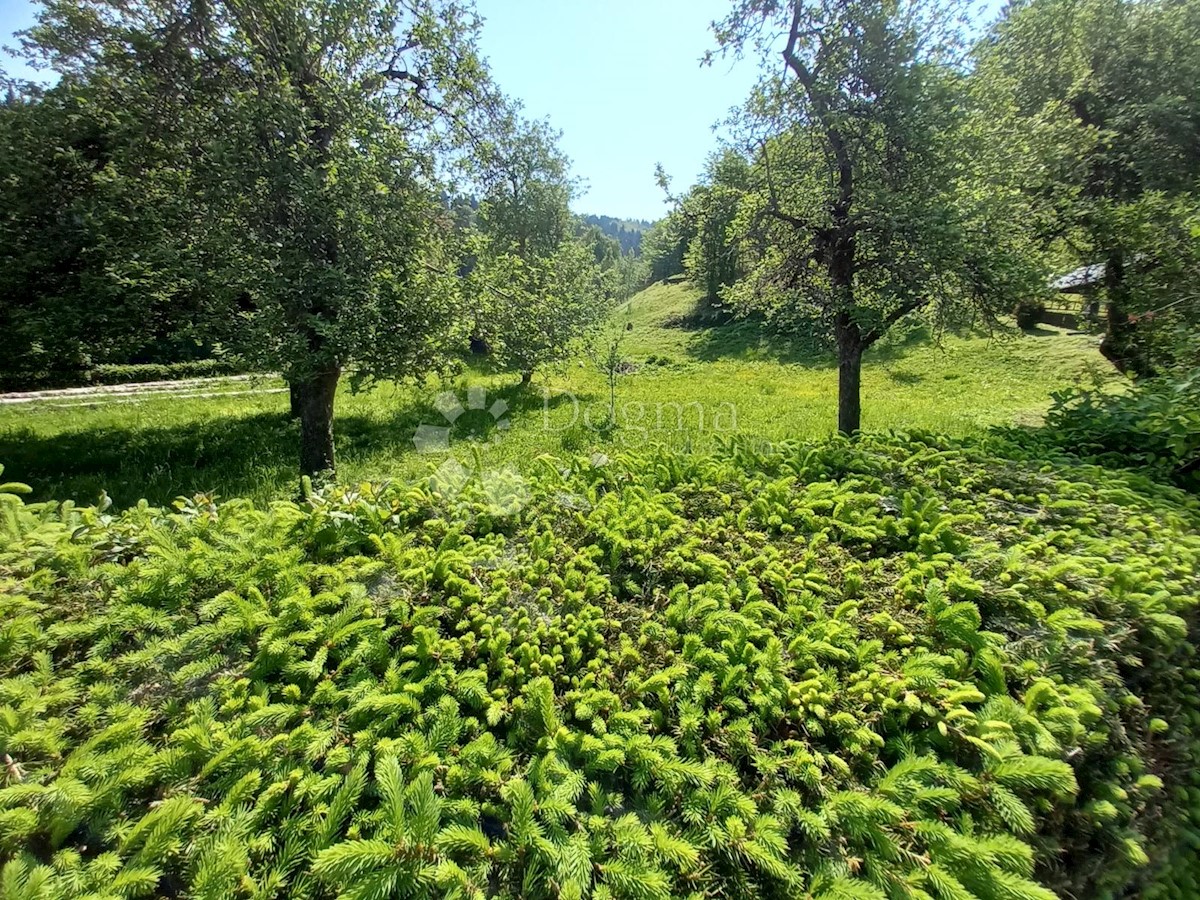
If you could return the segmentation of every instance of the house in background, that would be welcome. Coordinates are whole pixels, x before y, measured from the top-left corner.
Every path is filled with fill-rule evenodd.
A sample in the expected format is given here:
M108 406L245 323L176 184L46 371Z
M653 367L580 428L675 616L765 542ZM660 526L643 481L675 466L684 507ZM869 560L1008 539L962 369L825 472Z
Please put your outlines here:
M1086 323L1094 323L1099 320L1100 308L1100 292L1104 287L1106 268L1104 262L1081 267L1051 280L1047 286L1062 298L1058 303L1050 305L1044 304L1023 304L1018 311L1018 325L1023 328L1030 328L1042 324L1075 329ZM1077 302L1071 297L1080 297Z

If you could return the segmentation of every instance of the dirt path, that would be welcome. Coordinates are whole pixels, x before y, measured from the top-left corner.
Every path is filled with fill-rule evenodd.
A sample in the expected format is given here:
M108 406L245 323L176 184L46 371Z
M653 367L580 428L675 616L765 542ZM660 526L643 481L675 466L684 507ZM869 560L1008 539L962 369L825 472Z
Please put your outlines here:
M114 385L105 385L21 392L0 393L0 405L9 405L38 403L55 406L91 405L99 403L125 403L165 397L193 398L198 399L249 394L273 394L286 392L286 388L267 387L263 384L256 387L253 382L264 382L274 376L244 375L167 381L159 381ZM248 389L238 390L214 390L227 385L234 388L245 384Z

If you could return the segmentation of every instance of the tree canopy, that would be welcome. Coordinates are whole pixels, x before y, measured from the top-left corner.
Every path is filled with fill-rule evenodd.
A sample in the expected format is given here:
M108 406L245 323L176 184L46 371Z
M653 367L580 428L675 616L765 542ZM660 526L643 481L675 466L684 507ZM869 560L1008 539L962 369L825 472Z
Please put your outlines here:
M1004 168L967 105L967 86L959 65L963 43L955 8L936 2L888 3L871 0L801 0L783 5L753 0L737 3L729 17L715 28L725 52L756 52L763 61L763 78L742 111L742 138L753 158L754 178L740 214L746 245L755 249L740 291L743 304L764 303L777 313L808 318L830 335L837 350L840 376L838 428L849 434L861 426L860 378L862 354L900 319L917 310L966 302L986 313L998 308L1020 284L1034 284L1020 235L1008 227L1021 196L1003 181ZM783 75L773 62L782 53Z
M558 325L536 339L517 333L531 311L515 307L494 318L508 330L503 347L529 349L505 357L525 371L536 361L560 352L582 310L596 315L591 257L575 244L576 226L567 206L572 185L554 133L539 124L520 123L518 111L492 83L476 46L480 23L471 6L451 0L281 0L265 4L160 0L89 5L53 0L25 39L27 50L62 74L48 100L15 101L0 127L43 144L46 130L66 122L68 152L53 162L41 180L61 182L60 173L82 170L71 200L100 210L96 222L57 216L67 241L30 227L30 219L48 212L37 179L15 179L27 199L10 229L35 235L40 247L21 258L29 302L11 315L41 321L52 318L36 305L63 295L64 285L41 286L27 275L66 278L107 315L124 308L143 325L159 306L188 320L207 342L237 354L255 369L281 372L290 384L301 427L301 471L312 474L335 468L331 411L342 372L361 379L421 377L453 361L469 329L461 261L464 233L445 199L450 178L478 186L484 197L469 227L483 235L491 265L476 265L472 288L485 276L509 281L511 290L543 302ZM119 301L101 301L82 279L102 277L123 293ZM28 329L27 349L72 346L55 334ZM100 118L104 141L91 143L74 107ZM35 257L48 242L59 257L82 258L77 275L61 260ZM57 317L59 330L82 331L67 317ZM96 252L117 241L114 262ZM521 277L511 284L512 261L520 262Z
M1145 376L1178 357L1174 349L1189 343L1169 335L1200 319L1200 301L1181 296L1175 288L1200 274L1200 262L1195 245L1197 173L1200 169L1200 100L1194 91L1200 72L1200 6L1167 0L1038 0L1011 6L978 48L975 72L979 96L994 120L1003 122L1007 133L1025 137L1026 189L1038 207L1039 237L1066 269L1083 263L1104 265L1107 311L1103 351L1121 370Z

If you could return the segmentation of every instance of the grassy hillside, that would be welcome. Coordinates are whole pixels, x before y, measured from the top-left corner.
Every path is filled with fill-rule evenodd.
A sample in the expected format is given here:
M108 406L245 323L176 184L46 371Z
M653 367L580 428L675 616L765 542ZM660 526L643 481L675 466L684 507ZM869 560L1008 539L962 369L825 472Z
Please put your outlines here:
M703 329L685 326L697 292L684 285L656 285L635 297L616 315L633 325L625 343L632 370L619 381L619 430L608 436L595 429L605 418L607 390L602 376L582 361L539 377L529 389L519 390L512 375L472 371L447 384L404 385L382 384L355 396L345 386L337 408L337 445L343 477L353 480L408 476L444 461L446 454L417 454L412 440L419 425L447 426L434 404L439 391L456 390L465 405L468 385L486 389L486 406L501 398L509 407L498 422L484 410L469 410L453 424L452 451L467 468L527 467L539 454L637 448L655 440L676 448L708 449L724 435L739 433L770 442L829 434L835 425L836 370L830 358L803 353L763 340L758 328L748 323ZM0 459L12 477L32 484L37 496L93 501L103 488L122 506L144 497L156 503L202 490L263 500L288 495L295 487L296 426L286 417L287 400L277 379L259 385L276 393L245 394L245 384L212 388L205 397L171 397L132 402L53 402L0 408ZM1073 382L1088 370L1107 368L1090 338L1049 330L1037 335L948 337L939 345L918 335L871 350L864 367L864 424L869 430L920 428L961 435L998 423L1035 419L1047 405L1051 392Z

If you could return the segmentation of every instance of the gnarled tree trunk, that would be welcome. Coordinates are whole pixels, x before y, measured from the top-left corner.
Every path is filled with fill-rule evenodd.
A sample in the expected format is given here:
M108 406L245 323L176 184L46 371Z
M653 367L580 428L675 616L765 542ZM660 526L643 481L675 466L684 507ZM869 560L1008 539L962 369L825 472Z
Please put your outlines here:
M839 373L838 390L838 431L849 435L861 429L861 370L864 345L859 328L846 311L838 314L835 326Z
M838 431L848 436L861 429L861 368L863 352L868 343L858 323L850 313L854 308L854 281L856 262L856 232L849 219L852 196L852 174L847 165L840 174L839 198L833 209L834 228L830 236L828 251L828 268L832 290L838 305L834 321L834 331L839 367L838 412Z
M340 367L333 366L296 382L295 388L299 401L300 439L300 462L301 474L311 476L326 472L332 473L336 470L333 435L333 421L334 399L340 375Z

